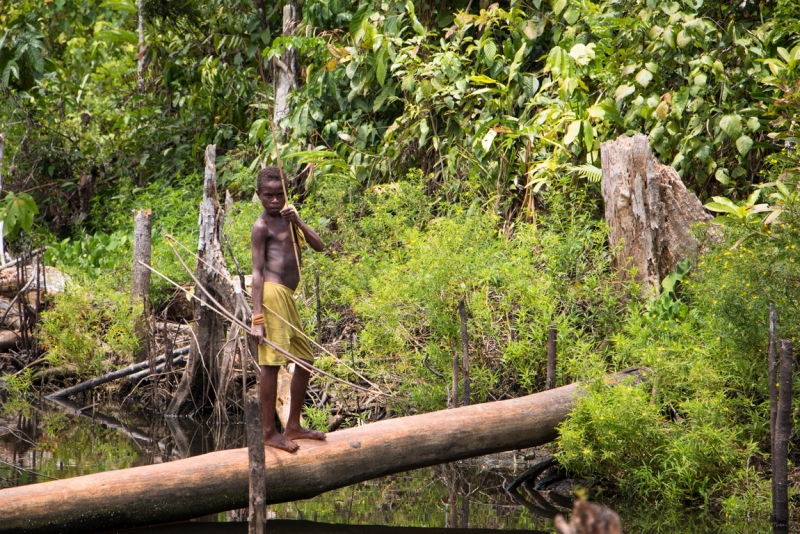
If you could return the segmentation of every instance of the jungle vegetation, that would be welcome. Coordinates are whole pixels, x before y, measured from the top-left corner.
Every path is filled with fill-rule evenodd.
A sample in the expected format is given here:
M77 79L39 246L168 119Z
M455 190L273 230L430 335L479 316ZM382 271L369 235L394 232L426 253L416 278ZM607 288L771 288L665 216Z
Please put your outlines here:
M136 3L131 0L23 0L0 7L0 130L6 134L2 207L6 238L12 251L48 244L47 261L72 274L75 285L44 314L40 328L50 362L72 357L86 374L131 360L132 313L125 306L131 271L132 209L154 210L154 266L182 284L189 281L161 236L167 232L191 249L196 241L204 146L217 144L218 182L236 201L225 228L243 270L249 270L249 229L260 209L251 202L255 171L278 153L291 174L294 203L330 246L326 254L306 257L302 315L313 325L313 275L320 272L324 340L347 338L337 349L394 392L391 409L398 415L445 408L452 354L460 349L457 302L467 299L474 403L541 391L544 384L547 327L557 326L559 349L558 384L585 379L589 393L561 429L556 456L573 473L598 479L608 494L668 507L702 507L731 520L769 515L767 333L768 304L776 304L781 338L800 340L797 128L800 99L800 4L793 0L661 0L393 1L307 0L299 5L300 21L294 36L281 35L281 4L253 0L143 0L145 49L138 46ZM674 166L687 186L716 214L723 238L654 301L643 300L636 284L618 282L611 267L600 193L599 144L624 134L645 133L661 162ZM301 73L277 148L271 123L274 58L291 45ZM633 365L651 369L650 381L608 389L598 377ZM84 322L71 339L61 335L78 310L105 316ZM151 295L157 309L172 296L170 285L155 278ZM24 374L6 377L11 389L23 397L30 388ZM297 172L314 163L313 174Z

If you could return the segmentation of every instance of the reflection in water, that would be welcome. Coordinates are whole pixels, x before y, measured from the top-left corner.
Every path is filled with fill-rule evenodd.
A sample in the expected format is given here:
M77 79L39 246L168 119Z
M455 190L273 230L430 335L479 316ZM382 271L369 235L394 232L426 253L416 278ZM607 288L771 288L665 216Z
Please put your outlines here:
M61 399L40 407L30 406L25 417L21 414L0 418L0 488L16 486L110 470L160 463L214 451L246 446L244 424L205 425L187 418L167 420L157 415L125 413L115 417L102 413L95 405L81 406L68 400Z
M266 534L416 534L488 534L498 532L494 529L454 529L415 527L402 527L371 525L356 525L320 523L303 520L268 520ZM247 523L181 523L143 529L134 529L122 531L112 531L134 534L140 533L145 534L246 534L248 530ZM514 530L521 534L546 534L546 531L536 530Z

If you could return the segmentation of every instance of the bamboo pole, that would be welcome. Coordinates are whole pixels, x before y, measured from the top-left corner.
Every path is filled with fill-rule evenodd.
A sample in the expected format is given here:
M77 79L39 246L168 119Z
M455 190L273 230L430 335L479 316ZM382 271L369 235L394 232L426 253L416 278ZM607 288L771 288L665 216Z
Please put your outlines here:
M547 443L557 436L556 428L572 410L579 385L570 385L520 398L382 421L331 433L325 441L302 441L300 450L293 454L270 447L265 452L267 503L278 503L313 497L327 491L370 479L426 466ZM183 460L0 490L0 533L86 533L177 521L246 506L248 502L248 454L246 448L211 453ZM633 371L608 378L610 384L634 378L639 374Z

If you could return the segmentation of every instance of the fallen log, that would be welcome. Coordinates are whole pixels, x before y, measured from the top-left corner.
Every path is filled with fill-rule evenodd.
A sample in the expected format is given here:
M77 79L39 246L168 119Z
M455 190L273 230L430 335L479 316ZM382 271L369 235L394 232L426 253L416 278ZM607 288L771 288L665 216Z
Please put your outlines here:
M132 364L122 369L117 370L102 376L85 381L70 387L59 390L46 397L48 399L63 398L123 377L142 371L150 366L150 362L143 362ZM173 351L172 356L179 356L189 352L189 347L184 348ZM163 354L155 359L156 363L164 362L166 358Z
M302 441L300 450L293 454L271 448L266 448L266 503L278 503L310 498L330 490L394 473L477 456L540 445L553 440L557 436L556 428L572 410L578 384L572 384L525 397L382 421L329 434L326 442ZM0 490L0 533L64 533L101 531L177 521L248 506L248 449L233 449L166 463L101 473L57 481ZM622 377L636 377L636 371L618 374L608 380L615 383Z

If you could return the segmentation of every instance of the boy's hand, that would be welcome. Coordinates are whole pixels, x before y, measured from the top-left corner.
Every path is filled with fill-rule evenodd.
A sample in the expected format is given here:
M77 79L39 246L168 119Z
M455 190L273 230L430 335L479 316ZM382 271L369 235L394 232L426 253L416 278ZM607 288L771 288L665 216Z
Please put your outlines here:
M293 205L290 204L283 208L280 213L281 215L287 222L294 223L299 223L300 219L298 213Z
M257 325L251 325L250 333L256 340L259 345L264 343L266 341L265 336L265 328L263 324Z

